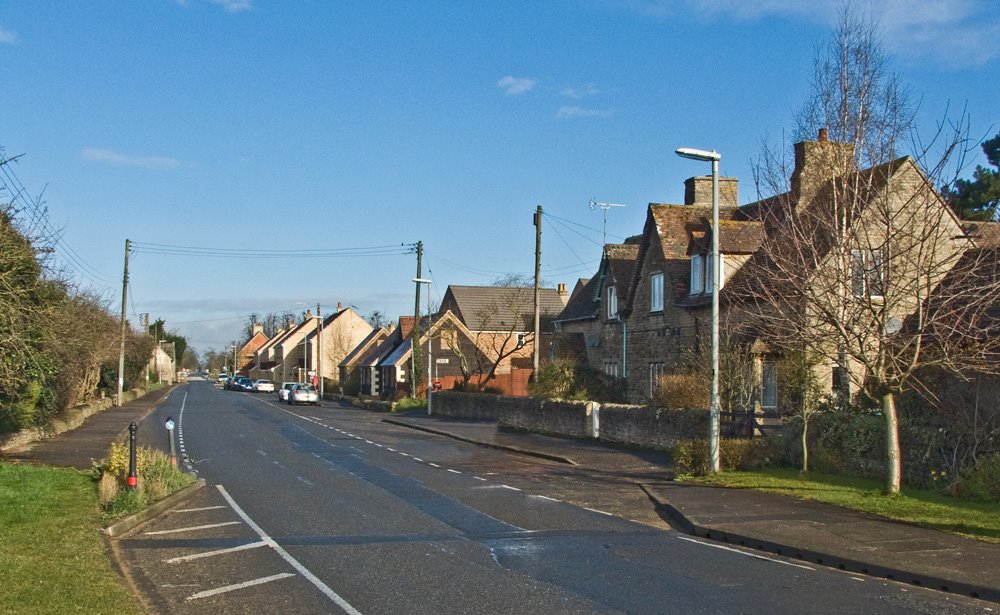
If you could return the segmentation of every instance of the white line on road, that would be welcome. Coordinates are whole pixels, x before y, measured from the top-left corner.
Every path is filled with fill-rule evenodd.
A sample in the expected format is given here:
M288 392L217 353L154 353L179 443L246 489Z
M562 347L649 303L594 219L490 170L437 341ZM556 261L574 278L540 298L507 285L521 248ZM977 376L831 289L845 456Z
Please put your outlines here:
M487 481L487 479L482 477L477 476L473 476L474 479L481 481Z
M502 484L498 487L518 492L523 491L519 488L518 488L504 484Z
M196 600L221 594L278 580L295 576L293 573L282 573L253 580L196 593L186 598L186 601Z
M145 532L144 535L160 535L187 532L226 526L240 524L239 520L230 522L224 522L220 523L186 527L168 530L164 530Z
M582 507L586 510L608 516L614 516L613 514L608 512L597 509L586 507Z
M560 502L562 501L551 497L550 497L542 495L535 495L531 496L539 499L542 499L554 502Z
M462 474L462 472L457 470L451 469L447 469L448 472L456 474Z
M227 506L219 505L217 506L210 506L194 508L186 509L181 509L173 511L175 513L200 512L210 510L223 509Z
M413 460L418 462L422 462L424 461L420 458L413 456L415 457L412 457Z
M722 545L709 543L702 540L681 536L677 536L678 539L704 546L724 550L754 558L808 570L815 571L812 567L782 560L768 557L734 548Z
M325 595L350 615L362 615L357 610L330 588L286 551L260 528L242 509L228 493L222 485L217 485L217 488L233 509L258 535L265 542L275 550L281 557L306 578Z
M441 466L435 463L431 462L429 462L428 465L429 465L436 468L440 468Z
M305 484L309 486L314 486L314 483L300 476L296 475L296 479Z
M163 561L170 564L184 562L235 552L267 546L265 542L258 541L240 546L216 550L189 555L171 558Z

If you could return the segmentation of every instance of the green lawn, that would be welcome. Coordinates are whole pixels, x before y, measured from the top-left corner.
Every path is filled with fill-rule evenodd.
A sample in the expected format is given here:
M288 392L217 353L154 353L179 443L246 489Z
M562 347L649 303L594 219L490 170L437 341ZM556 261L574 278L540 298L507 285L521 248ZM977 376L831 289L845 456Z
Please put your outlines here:
M807 478L801 477L797 470L789 468L765 468L754 471L726 471L716 476L686 477L685 481L706 485L753 489L823 502L954 533L981 540L1000 543L1000 504L965 500L942 495L932 491L905 488L900 496L887 496L882 494L882 484L875 481L845 476L810 473Z
M0 613L83 613L114 614L143 613L141 608L109 561L104 543L99 533L100 519L94 484L89 475L76 470L38 467L0 462L0 553L4 554L0 572Z

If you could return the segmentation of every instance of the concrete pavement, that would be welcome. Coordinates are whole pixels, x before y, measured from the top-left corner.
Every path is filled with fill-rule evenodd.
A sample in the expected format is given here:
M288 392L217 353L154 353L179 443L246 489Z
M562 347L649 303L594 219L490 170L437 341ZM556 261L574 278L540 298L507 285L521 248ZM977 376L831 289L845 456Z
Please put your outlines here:
M661 480L647 481L650 464L659 465L661 478L674 478L669 459L654 453L615 448L590 442L499 430L495 422L458 420L411 413L384 419L384 421L474 443L587 467L602 467L627 474L630 469L644 469L634 477L673 526L691 534L840 569L987 600L1000 602L1000 544L983 542L932 529L878 517L822 503L749 490L716 488Z

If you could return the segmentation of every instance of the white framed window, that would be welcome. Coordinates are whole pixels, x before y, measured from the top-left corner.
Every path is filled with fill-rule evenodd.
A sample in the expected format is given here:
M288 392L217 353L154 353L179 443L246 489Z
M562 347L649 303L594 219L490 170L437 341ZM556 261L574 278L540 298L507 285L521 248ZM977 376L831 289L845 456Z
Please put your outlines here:
M778 386L777 379L777 367L775 361L766 359L762 361L761 382L761 407L765 409L777 409L777 390Z
M614 319L618 318L618 303L616 290L616 286L609 286L607 289L607 319Z
M691 262L690 289L690 295L702 294L705 290L705 256L700 254L692 255Z
M606 361L603 363L604 373L607 375L618 378L619 374L619 363L616 361Z
M665 371L665 364L661 362L651 362L649 365L649 397L652 398L655 392L659 378Z
M651 275L650 280L650 298L651 296L650 312L663 311L664 287L662 273L656 273Z
M887 274L887 269L883 251L879 249L871 250L851 250L851 284L852 294L857 297L883 297Z

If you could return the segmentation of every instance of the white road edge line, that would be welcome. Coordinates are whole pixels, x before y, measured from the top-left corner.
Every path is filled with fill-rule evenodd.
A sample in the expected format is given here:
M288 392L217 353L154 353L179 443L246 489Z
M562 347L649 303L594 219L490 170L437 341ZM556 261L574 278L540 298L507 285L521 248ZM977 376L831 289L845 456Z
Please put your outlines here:
M265 542L258 541L240 546L199 553L190 555L175 557L163 561L166 563L173 564L175 563L184 562L235 552L267 546Z
M240 524L239 520L238 521L226 522L196 526L192 526L168 530L151 531L143 533L146 535L161 535L200 530Z
M734 548L722 545L714 544L700 540L682 536L677 536L678 539L703 546L725 550L746 556L754 558L812 571L816 571L813 567L768 557Z
M190 601L213 596L274 581L295 576L293 573L282 573L260 578L253 580L231 585L221 587L211 590L202 591L187 597L185 601Z
M335 603L343 610L350 615L360 615L362 614L330 588L286 551L262 530L239 506L228 493L222 485L215 486L237 514L257 533L259 537L278 553L282 558L307 579L325 595Z
M222 505L218 505L216 506L210 506L194 508L186 509L181 509L173 511L175 513L179 513L198 512L210 510L223 509L227 507Z

